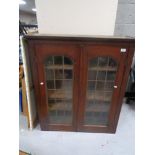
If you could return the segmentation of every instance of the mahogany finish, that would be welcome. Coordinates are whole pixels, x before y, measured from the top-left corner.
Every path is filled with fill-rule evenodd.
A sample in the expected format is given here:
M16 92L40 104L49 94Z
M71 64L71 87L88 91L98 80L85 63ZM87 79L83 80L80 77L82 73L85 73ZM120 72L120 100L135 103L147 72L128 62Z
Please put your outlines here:
M69 131L92 132L100 132L115 133L118 121L122 103L125 91L134 52L135 39L131 38L111 38L79 37L73 37L51 36L41 36L25 36L23 39L25 46L25 48L32 73L33 82L34 84L36 104L37 104L37 110L41 127L41 130L62 130ZM73 117L72 124L51 124L48 119L48 110L47 97L46 84L40 86L40 82L46 83L45 77L44 64L45 59L49 56L56 56L61 55L68 57L74 61L73 68L74 76L73 81L73 107L72 109L73 113ZM100 125L84 125L84 116L85 112L86 100L88 72L88 64L91 59L96 57L100 57L102 56L109 56L115 59L118 65L115 81L115 85L117 85L117 89L114 89L113 92L111 104L108 116L108 126ZM121 48L126 49L126 52L120 52Z

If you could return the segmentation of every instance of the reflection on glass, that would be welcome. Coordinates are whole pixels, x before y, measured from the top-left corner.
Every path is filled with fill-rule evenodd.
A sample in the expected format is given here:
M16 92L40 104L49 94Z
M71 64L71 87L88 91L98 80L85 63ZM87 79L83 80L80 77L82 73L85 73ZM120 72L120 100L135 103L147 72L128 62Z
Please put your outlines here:
M114 81L115 77L115 71L108 71L107 74L107 80L112 81Z
M88 80L96 80L96 78L97 72L95 71L89 70L88 73Z
M63 69L56 69L54 70L55 74L55 79L63 79Z
M107 57L99 57L95 59L98 59L98 63L99 65L98 66L102 67L106 67L108 63L108 61Z
M95 90L95 81L88 81L88 89L92 91L93 90Z
M62 65L63 63L63 57L61 56L55 56L54 59L54 64Z
M91 68L96 67L97 67L98 62L98 58L94 58L96 59L91 60L90 64L89 64Z
M94 83L96 83L96 91L104 91L104 85L105 85L104 81L99 81L95 82L94 80Z
M72 79L72 70L66 70L65 68L64 73L65 80L66 79Z
M72 60L67 57L63 56L52 56L47 58L45 64L46 85L47 87L48 103L49 117L50 123L55 124L71 124L72 122L72 104L73 100L72 96L73 82L73 64Z
M114 82L115 82L117 68L117 64L115 60L110 57L99 57L92 59L89 63L88 71L88 75L87 94L87 98L85 110L85 114L84 121L85 125L108 125L108 115L112 98Z
M106 74L106 72L104 71L98 71L97 80L105 80Z

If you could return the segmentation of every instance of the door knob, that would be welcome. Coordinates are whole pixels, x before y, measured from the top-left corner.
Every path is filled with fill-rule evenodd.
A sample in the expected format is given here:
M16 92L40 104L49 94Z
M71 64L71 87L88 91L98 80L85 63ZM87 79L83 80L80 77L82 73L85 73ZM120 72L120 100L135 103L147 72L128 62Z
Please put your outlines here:
M45 83L41 82L40 81L40 85L43 85Z
M117 88L116 84L114 87L115 88Z

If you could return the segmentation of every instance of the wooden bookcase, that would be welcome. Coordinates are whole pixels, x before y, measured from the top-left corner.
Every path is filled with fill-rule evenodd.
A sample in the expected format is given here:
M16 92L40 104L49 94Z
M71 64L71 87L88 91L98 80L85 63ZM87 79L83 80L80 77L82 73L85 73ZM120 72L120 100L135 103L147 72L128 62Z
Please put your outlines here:
M35 91L35 95L41 130L60 130L71 131L94 132L104 132L115 133L119 117L119 115L125 90L131 63L134 52L134 45L135 40L132 38L109 38L90 36L92 37L83 37L85 36L77 37L52 36L28 35L23 38L28 59L30 62L30 66L32 73Z

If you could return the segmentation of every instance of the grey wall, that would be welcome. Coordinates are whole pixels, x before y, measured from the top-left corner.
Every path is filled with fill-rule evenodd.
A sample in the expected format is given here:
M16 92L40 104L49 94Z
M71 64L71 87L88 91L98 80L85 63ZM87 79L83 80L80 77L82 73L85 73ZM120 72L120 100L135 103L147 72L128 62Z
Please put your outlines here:
M26 24L37 24L37 21L36 14L34 14L27 12L19 10L19 17L20 21Z
M118 0L118 5L116 19L114 35L119 36L129 36L134 37L135 35L135 0Z

